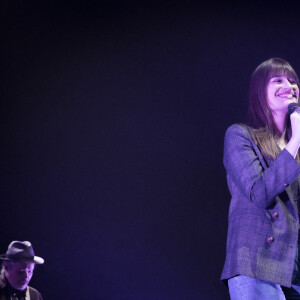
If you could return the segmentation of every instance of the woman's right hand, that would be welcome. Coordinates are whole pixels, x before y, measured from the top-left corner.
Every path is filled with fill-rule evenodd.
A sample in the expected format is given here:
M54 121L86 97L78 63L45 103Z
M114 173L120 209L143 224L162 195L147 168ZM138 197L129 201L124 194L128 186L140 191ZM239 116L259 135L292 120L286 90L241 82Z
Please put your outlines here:
M287 144L286 146L286 150L294 157L295 157L298 151L300 144L300 108L299 106L290 116L291 126L292 132L292 136L290 140Z

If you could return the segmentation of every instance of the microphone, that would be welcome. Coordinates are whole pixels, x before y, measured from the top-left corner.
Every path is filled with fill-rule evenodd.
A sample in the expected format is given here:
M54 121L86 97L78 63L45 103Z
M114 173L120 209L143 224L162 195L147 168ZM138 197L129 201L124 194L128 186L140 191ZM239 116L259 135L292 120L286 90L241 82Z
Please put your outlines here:
M289 115L290 115L296 111L299 107L298 103L290 103L288 106L288 111Z

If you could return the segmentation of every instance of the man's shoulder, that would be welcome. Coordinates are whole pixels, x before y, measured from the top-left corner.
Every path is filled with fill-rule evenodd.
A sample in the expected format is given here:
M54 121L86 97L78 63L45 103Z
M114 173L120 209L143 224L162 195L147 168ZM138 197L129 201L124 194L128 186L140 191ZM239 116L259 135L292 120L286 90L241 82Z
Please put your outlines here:
M30 295L30 299L33 300L41 300L43 299L41 293L39 291L34 288L30 286L28 286L29 291Z

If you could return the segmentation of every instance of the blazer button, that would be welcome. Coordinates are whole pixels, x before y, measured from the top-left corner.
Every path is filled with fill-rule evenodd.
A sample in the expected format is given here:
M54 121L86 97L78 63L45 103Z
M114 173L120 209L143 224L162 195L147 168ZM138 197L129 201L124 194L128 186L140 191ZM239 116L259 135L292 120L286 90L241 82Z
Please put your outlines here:
M274 238L272 237L268 237L267 240L268 243L273 243L274 242Z
M285 183L284 186L286 187L290 184Z
M272 215L273 218L275 219L279 217L279 214L276 212L275 211Z

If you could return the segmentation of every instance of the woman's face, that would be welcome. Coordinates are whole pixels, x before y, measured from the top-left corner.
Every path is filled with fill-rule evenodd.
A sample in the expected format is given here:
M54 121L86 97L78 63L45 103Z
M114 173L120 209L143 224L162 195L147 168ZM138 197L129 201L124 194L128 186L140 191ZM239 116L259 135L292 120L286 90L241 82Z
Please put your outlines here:
M280 112L287 113L288 105L291 103L297 103L299 95L299 88L296 83L295 79L284 76L275 76L270 79L267 88L267 101L270 108L273 112Z

